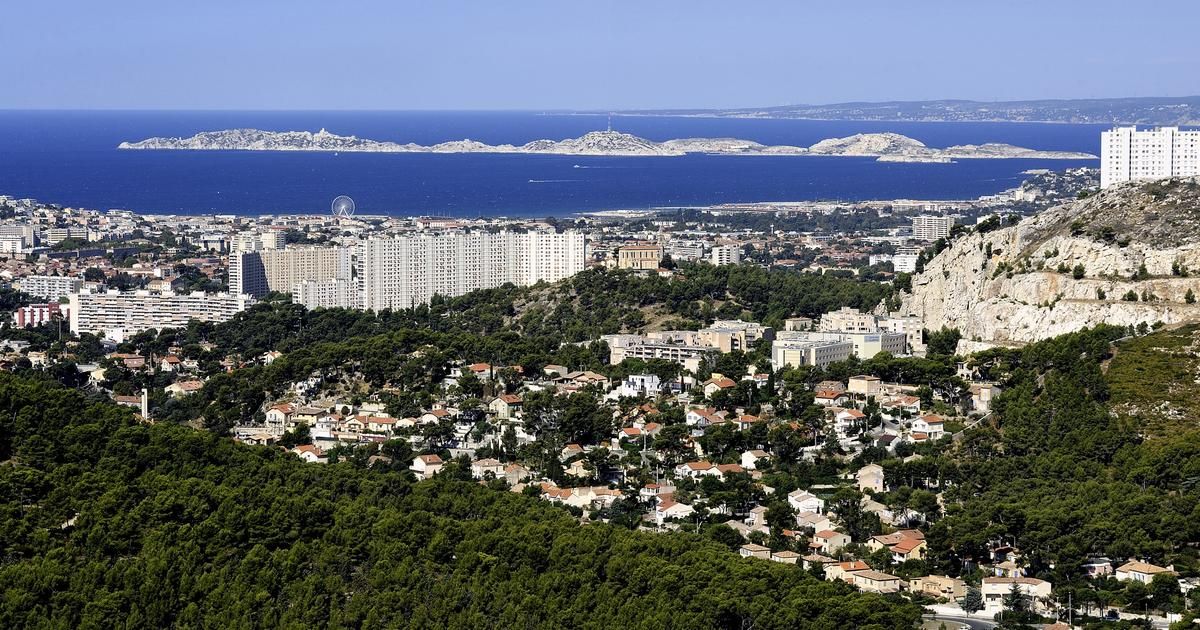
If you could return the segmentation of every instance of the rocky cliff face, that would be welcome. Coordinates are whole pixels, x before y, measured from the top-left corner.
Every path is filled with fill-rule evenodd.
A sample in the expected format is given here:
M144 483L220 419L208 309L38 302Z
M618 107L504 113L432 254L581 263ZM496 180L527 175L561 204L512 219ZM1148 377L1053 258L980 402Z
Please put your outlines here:
M926 265L924 272L913 278L913 292L904 298L903 311L923 316L927 328L953 327L962 330L966 347L979 348L979 343L1031 342L1102 323L1128 325L1200 321L1200 304L1187 304L1189 290L1200 299L1200 181L1190 179L1120 185L1085 199L1059 206L1010 227L962 236Z

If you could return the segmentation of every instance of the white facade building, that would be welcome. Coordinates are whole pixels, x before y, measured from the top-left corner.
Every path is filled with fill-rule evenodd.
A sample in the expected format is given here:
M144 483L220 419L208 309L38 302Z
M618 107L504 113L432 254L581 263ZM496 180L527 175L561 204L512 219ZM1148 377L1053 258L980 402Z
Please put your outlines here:
M711 264L718 266L723 265L733 265L740 264L742 251L740 246L734 245L720 245L712 247L711 256Z
M948 238L955 221L954 216L922 215L912 217L912 224L913 236L915 240L932 242L940 238Z
M834 362L845 361L851 356L853 349L853 344L847 341L819 339L810 339L806 337L778 339L772 343L771 350L772 369L777 370L787 367L814 366L823 368Z
M22 292L49 301L56 301L72 293L76 293L83 287L83 279L78 277L64 276L33 275L19 278L19 287Z
M320 282L351 278L351 251L345 248L329 247L293 247L284 249L266 249L236 252L230 255L229 284L231 292L259 297L273 291L283 293L292 292L297 283Z
M520 233L503 231L498 233L474 232L457 232L368 239L360 245L356 262L360 307L367 310L402 309L426 303L435 295L459 296L474 290L497 287L507 283L523 286L543 281L553 282L564 279L583 270L586 263L586 245L583 233L576 232L534 232Z
M84 292L69 295L70 330L76 334L86 333L102 334L111 339L118 339L150 329L183 328L192 320L219 322L226 321L255 302L251 296L228 293L188 293L154 292L141 290L128 292Z
M1101 133L1101 187L1106 188L1112 185L1128 181L1162 179L1173 177L1188 177L1200 175L1200 130L1192 131L1181 130L1177 127L1163 127L1150 130L1138 130L1135 126L1115 128Z

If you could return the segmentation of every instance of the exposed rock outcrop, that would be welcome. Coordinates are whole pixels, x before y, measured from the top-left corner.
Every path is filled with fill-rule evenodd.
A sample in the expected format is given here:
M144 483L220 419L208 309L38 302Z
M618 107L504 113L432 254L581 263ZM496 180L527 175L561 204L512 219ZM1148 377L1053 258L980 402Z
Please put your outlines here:
M975 232L962 237L926 264L924 272L913 277L913 291L903 299L903 311L923 316L927 328L958 327L966 342L1031 342L1099 324L1130 325L1200 321L1200 305L1188 303L1189 292L1200 299L1200 181L1190 179L1148 183L1128 183L1052 209L1011 226L984 233Z

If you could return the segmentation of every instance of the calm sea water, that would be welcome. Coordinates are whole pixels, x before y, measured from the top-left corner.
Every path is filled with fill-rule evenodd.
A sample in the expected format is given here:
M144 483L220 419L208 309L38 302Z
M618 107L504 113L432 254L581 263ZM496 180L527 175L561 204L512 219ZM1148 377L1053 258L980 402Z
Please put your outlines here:
M145 213L320 213L336 195L350 194L363 214L401 214L546 216L605 209L789 200L940 199L969 198L997 192L1021 182L1023 169L1096 165L1095 161L1027 160L963 160L955 164L881 164L870 158L729 156L638 158L525 155L116 151L118 142L154 136L187 136L200 131L244 127L279 130L327 129L338 134L424 144L466 138L487 142L520 144L538 138L563 139L606 127L605 116L454 112L44 112L0 111L0 193L87 208L123 208ZM736 137L771 144L808 145L824 138L877 131L896 131L937 147L967 143L1004 142L1033 148L1098 152L1101 125L989 123L905 123L614 117L613 128L655 140L688 137Z

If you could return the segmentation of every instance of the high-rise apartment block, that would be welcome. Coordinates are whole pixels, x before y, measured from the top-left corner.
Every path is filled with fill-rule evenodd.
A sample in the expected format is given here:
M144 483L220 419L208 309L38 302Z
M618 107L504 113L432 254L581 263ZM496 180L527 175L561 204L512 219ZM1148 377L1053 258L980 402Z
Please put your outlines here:
M306 246L283 249L264 249L256 251L241 251L230 254L229 284L231 292L248 294L260 298L268 292L293 293L296 283L342 279L351 279L351 251L347 248Z
M83 285L83 279L78 277L65 276L32 275L21 277L18 281L20 290L32 296L51 301L57 301L61 298L79 291Z
M183 328L192 320L208 322L224 322L254 303L253 296L228 293L187 293L155 292L145 290L122 292L115 291L93 292L87 290L69 295L70 330L76 334L86 333L99 334L115 340L150 329Z
M583 270L586 259L586 244L583 234L578 232L516 232L502 231L497 233L481 232L453 232L437 234L421 234L369 239L359 244L355 266L360 308L369 310L402 309L429 302L434 295L459 296L474 290L497 287L507 283L524 286L543 281L553 282L564 279Z
M720 245L712 247L711 256L711 263L718 266L723 265L735 265L740 263L742 251L740 246L734 245Z
M955 221L955 217L951 216L927 215L919 215L912 218L913 239L920 241L934 241L940 238L948 238Z
M1200 130L1192 131L1181 130L1177 127L1163 127L1150 130L1139 130L1134 126L1115 128L1101 133L1101 187L1106 188L1115 184L1128 181L1162 179L1173 177L1188 177L1200 175Z

